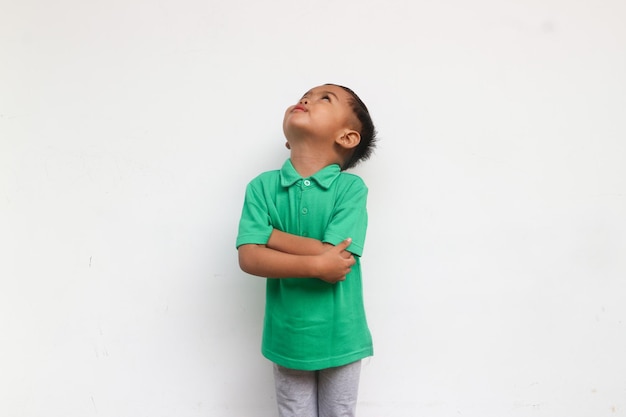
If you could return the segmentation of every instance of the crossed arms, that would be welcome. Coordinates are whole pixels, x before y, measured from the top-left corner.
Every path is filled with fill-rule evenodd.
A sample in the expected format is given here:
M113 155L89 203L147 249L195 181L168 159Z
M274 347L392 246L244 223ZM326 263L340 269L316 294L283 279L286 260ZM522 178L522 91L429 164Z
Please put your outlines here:
M244 244L238 248L239 264L243 271L253 275L276 278L318 278L330 283L334 283L344 280L350 269L355 263L354 255L345 249L352 243L350 237L336 246L314 239L291 234L274 229L266 245L252 244Z

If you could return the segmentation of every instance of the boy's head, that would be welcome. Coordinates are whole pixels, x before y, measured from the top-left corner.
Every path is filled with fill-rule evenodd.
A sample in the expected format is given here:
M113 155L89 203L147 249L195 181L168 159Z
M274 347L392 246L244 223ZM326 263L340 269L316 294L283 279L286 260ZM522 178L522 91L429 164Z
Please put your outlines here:
M309 153L315 147L318 152L332 152L334 162L339 164L342 170L352 168L360 162L369 158L376 144L376 131L367 108L360 98L349 88L334 84L325 84L309 90L298 102L287 109L283 123L283 130L288 141L287 147L293 150L293 146L297 147L303 137Z
M345 170L354 167L360 162L369 159L376 145L377 140L376 135L377 133L368 109L364 103L353 90L344 86L336 85L346 91L351 97L351 102L352 110L360 125L359 129L360 137L360 142L355 148L351 156L341 168ZM330 86L335 84L326 84Z

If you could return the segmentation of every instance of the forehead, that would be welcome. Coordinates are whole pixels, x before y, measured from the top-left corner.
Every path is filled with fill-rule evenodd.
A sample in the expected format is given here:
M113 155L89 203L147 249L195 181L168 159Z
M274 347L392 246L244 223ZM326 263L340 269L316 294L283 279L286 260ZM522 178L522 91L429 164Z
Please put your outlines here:
M338 86L334 85L321 85L311 89L305 93L303 97L328 93L333 94L341 101L349 101L351 97L349 93L342 88Z

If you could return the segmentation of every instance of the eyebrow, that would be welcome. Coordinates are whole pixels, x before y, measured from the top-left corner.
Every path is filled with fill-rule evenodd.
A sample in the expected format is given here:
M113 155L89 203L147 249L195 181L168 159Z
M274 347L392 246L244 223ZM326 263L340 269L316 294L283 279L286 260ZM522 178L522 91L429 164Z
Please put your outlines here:
M336 94L329 90L324 90L319 93L319 94L323 95L326 94L334 96L336 100L339 100L338 96ZM311 90L310 90L301 97L304 98L311 95Z

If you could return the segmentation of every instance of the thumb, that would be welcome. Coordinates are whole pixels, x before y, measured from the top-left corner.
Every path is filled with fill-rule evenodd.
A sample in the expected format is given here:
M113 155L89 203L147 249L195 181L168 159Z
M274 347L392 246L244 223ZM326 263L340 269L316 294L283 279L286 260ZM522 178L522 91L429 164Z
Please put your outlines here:
M351 238L347 238L336 246L336 249L341 252L342 251L344 250L351 244L352 240Z

